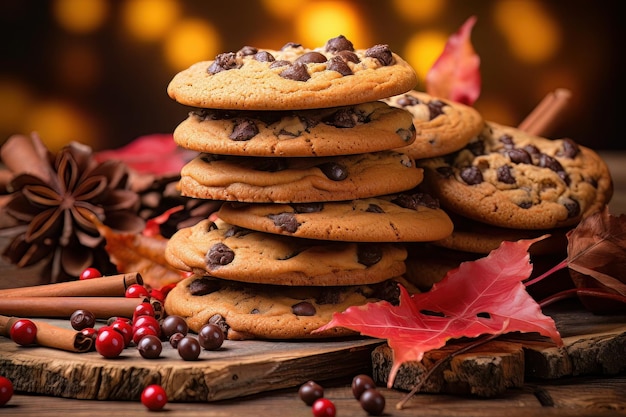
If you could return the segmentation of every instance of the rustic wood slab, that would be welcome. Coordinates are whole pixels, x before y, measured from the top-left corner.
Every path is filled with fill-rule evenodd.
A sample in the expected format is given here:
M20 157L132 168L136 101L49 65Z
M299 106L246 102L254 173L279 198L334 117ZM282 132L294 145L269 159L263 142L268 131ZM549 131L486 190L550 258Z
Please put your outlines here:
M466 353L455 356L442 364L425 382L420 391L433 393L470 394L482 397L491 397L501 394L509 388L521 387L526 381L534 378L549 379L585 375L615 375L626 370L626 316L600 316L592 314L576 305L566 304L557 308L547 309L546 313L554 318L564 343L563 347L557 347L548 339L530 334L510 334L479 346ZM409 391L424 380L427 373L438 360L467 345L467 343L455 342L435 351L427 352L422 362L407 362L400 367L393 388ZM373 373L376 381L386 384L392 364L392 350L384 343L372 352Z
M363 372L369 372L372 348L383 342L373 339L348 339L337 341L270 342L264 341L226 341L219 351L203 351L198 361L183 361L175 350L165 343L161 358L153 360L143 359L135 348L126 348L118 359L105 359L96 352L74 353L42 347L26 347L17 345L8 338L0 337L0 368L4 376L12 380L15 390L68 398L108 400L137 400L146 384L158 383L164 387L171 402L212 401L237 397L284 388L297 386L311 379L322 381L344 377L350 377Z

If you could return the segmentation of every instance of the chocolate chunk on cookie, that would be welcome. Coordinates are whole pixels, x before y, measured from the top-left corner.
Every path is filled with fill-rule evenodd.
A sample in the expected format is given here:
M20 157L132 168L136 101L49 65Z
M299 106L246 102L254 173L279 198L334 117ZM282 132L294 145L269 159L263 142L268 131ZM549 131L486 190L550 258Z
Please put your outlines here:
M385 300L397 305L399 294L398 282L412 292L416 291L415 287L401 277L375 284L333 287L280 286L259 284L246 284L209 277L192 276L183 280L167 295L165 309L169 315L179 315L185 319L190 329L197 332L207 323L214 323L222 328L227 338L231 340L256 339L288 339L323 338L356 335L355 331L338 327L322 332L313 332L330 321L334 313L342 312L349 307ZM198 294L192 288L207 287L215 290Z
M411 144L399 149L415 158L419 159L445 155L463 148L473 138L480 133L484 126L484 122L481 115L473 108L459 103L434 97L422 92L412 91L382 100L389 104L407 110L412 114L416 132L416 139Z
M166 260L175 268L201 275L208 275L225 279L244 282L286 285L334 286L377 283L393 277L400 276L404 271L404 261L406 252L403 246L389 243L368 243L326 242L281 236L254 231L231 225L219 220L214 221L204 220L193 226L181 229L170 238L166 250Z
M227 222L251 229L265 232L320 240L366 242L396 242L431 241L445 238L451 233L453 228L451 220L445 212L439 208L436 200L422 193L415 193L337 202L326 202L315 210L303 209L301 205L285 204L223 204L217 215Z
M298 111L228 111L213 109L196 109L174 130L174 141L183 148L209 153L246 156L289 156L293 157L341 155L374 152L403 147L413 142L415 135L412 117L409 112L388 105L379 101L350 106Z
M415 87L417 79L414 69L386 45L376 45L366 49L354 49L345 37L340 36L327 41L326 45L312 49L291 42L279 50L260 49L247 46L236 52L227 52L217 55L213 61L199 62L175 75L169 84L167 90L170 97L182 104L202 108L253 110L277 110L310 109L344 106L373 101L403 93Z
M588 148L577 145L569 139L551 140L527 134L518 129L489 122L481 134L464 148L448 156L420 160L418 164L425 169L424 188L439 199L443 208L471 219L496 226L517 229L551 229L575 225L585 216L598 210L610 200L612 193L612 180L607 166L597 153Z
M331 157L273 158L230 156L202 154L182 168L179 185L182 195L198 198L216 200L265 203L267 202L288 203L347 200L403 191L414 187L422 181L422 168L416 168L415 163L410 157L396 151L380 151L382 152Z

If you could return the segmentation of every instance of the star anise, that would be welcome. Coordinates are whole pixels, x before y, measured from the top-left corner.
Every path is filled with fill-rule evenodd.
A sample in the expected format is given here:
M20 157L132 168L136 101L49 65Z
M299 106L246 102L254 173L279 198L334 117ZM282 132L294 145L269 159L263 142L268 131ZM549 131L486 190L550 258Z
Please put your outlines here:
M0 155L4 164L13 176L7 187L9 199L1 209L9 219L0 224L2 235L11 236L12 240L2 254L12 263L21 267L33 265L45 260L49 262L50 282L74 279L87 267L95 267L106 273L114 269L104 248L105 243L91 220L93 216L114 230L137 233L143 229L144 221L137 214L139 199L137 194L128 187L128 170L124 163L112 160L99 163L92 157L92 149L88 146L74 142L66 145L54 156L35 134L30 137L15 135L3 145Z

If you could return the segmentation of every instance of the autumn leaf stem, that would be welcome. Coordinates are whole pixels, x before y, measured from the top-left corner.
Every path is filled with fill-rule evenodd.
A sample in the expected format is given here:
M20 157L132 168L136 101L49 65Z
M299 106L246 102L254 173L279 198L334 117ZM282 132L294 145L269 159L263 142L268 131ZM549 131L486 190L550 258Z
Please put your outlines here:
M602 298L617 301L626 304L626 296L624 296L600 290L588 288L574 288L562 291L561 291L550 296L542 300L539 304L542 308L561 300L576 296L584 296Z
M559 270L564 268L568 266L568 259L565 259L547 271L540 275L536 277L525 282L524 285L527 287L536 283L540 281L554 273Z
M402 409L408 400L418 392L419 392L430 377L438 368L456 356L465 353L494 339L501 335L500 333L496 333L473 341L473 342L463 347L440 359L428 370L420 382L417 383L410 392L405 395L396 405L396 409Z

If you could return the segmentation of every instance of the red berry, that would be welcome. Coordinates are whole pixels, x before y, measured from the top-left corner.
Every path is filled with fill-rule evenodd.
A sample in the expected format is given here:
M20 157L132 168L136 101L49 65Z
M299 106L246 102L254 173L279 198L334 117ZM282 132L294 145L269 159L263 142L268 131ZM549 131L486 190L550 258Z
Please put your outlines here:
M125 293L125 297L128 298L145 298L150 296L149 292L148 291L144 286L137 284L132 284L126 289Z
M332 401L326 398L320 398L313 403L312 408L312 412L314 417L335 417L336 413L336 408Z
M143 327L139 327L135 329L134 330L133 334L132 339L136 346L137 345L138 345L140 340L145 336L150 335L156 336L158 337L156 330L152 327L145 326Z
M99 354L106 358L114 358L119 356L125 347L124 338L121 333L108 326L106 326L99 329L95 344L96 349Z
M87 337L91 338L95 340L95 339L97 335L97 331L95 328L91 327L89 328L85 328L79 331Z
M19 319L13 323L10 329L10 336L13 341L18 344L23 346L28 345L34 344L36 342L37 330L35 323L30 320L26 319Z
M160 410L166 405L167 401L167 396L165 390L159 385L154 384L146 387L143 391L141 395L141 401L144 406L153 411Z
M129 322L124 320L116 320L109 326L123 335L125 347L129 346L132 340L133 336L133 328Z
M137 330L138 328L143 327L150 327L154 330L156 335L160 335L161 328L158 320L152 316L140 316L135 319L132 324L133 332Z
M0 407L5 405L12 397L14 391L12 382L7 378L0 376Z
M84 280L89 279L102 277L101 273L98 269L94 268L86 268L86 269L82 271L79 277L80 280Z
M143 302L137 306L134 311L133 318L133 322L137 318L141 316L154 316L154 309L150 303L148 302Z

